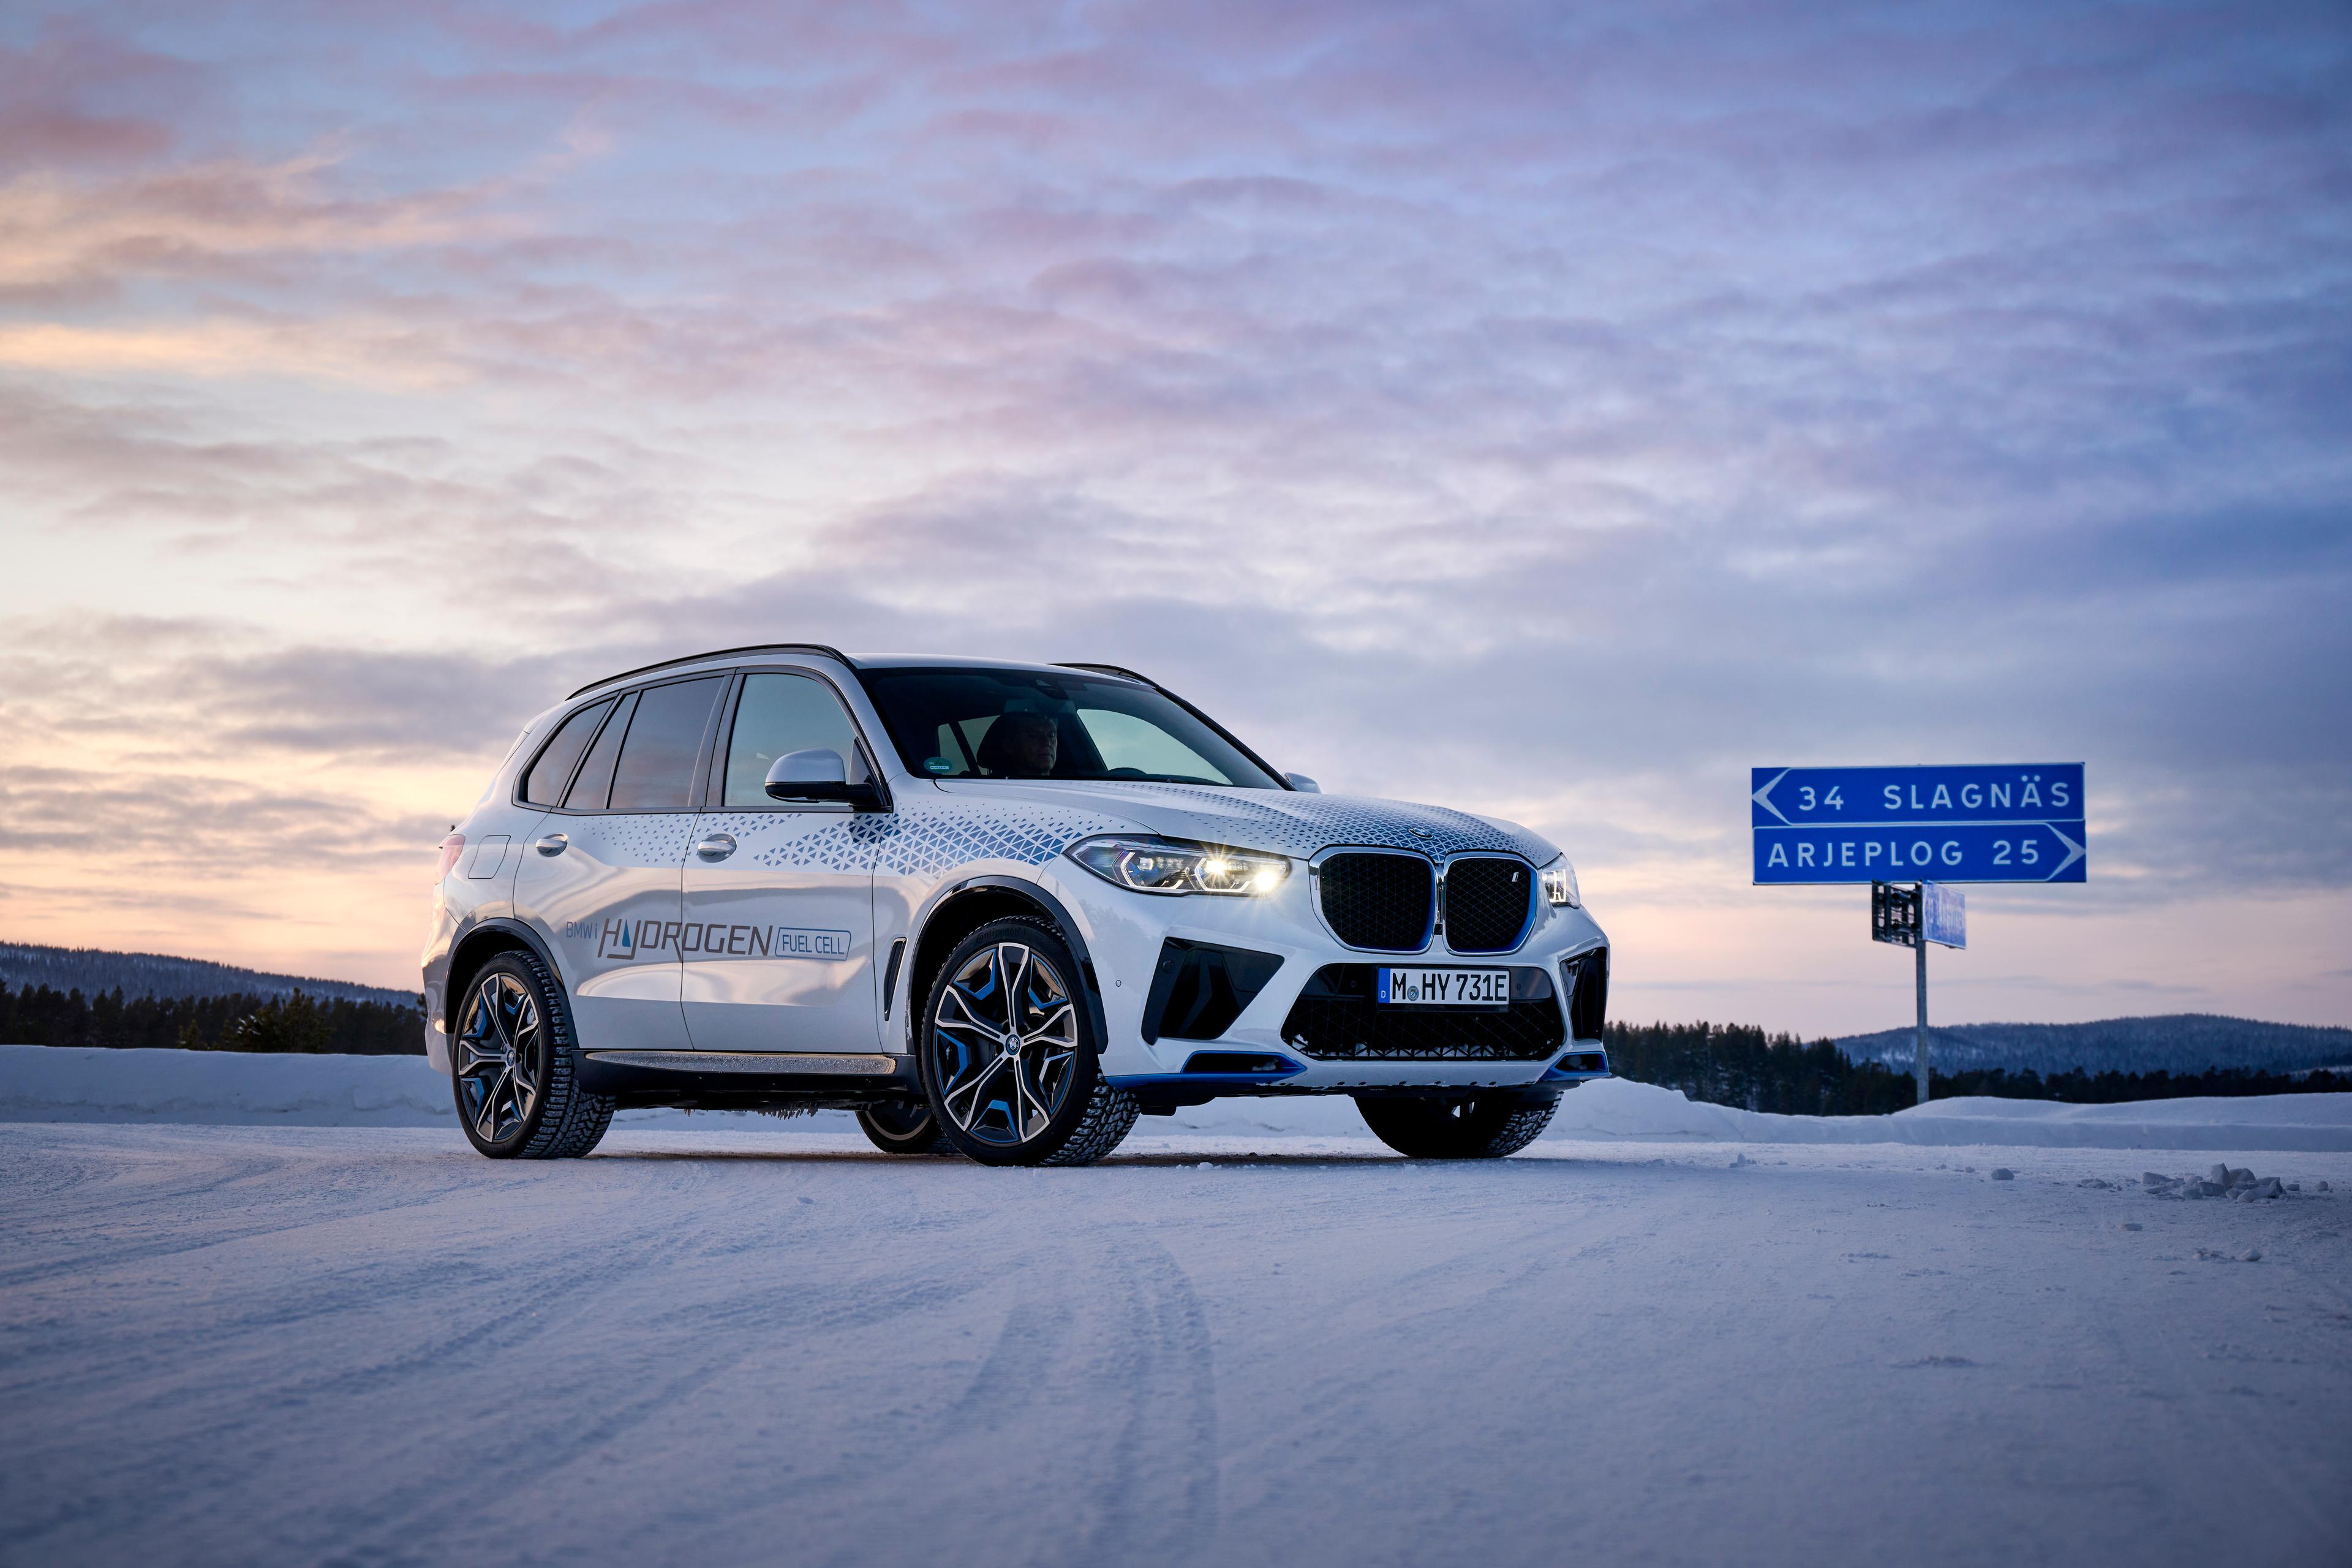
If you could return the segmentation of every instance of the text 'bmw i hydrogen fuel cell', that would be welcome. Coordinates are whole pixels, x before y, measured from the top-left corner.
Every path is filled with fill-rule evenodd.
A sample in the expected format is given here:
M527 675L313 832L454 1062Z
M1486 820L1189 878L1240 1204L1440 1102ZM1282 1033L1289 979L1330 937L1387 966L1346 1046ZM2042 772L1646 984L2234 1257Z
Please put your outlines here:
M1142 677L1114 668L847 656L815 645L773 645L677 659L587 686L530 722L483 796L444 842L424 967L430 1058L449 1076L466 1136L489 1157L571 1157L595 1146L616 1108L851 1109L880 1149L1020 1165L1088 1163L1115 1148L1137 1119L1230 1095L1351 1094L1376 1135L1411 1157L1500 1157L1537 1137L1564 1087L1603 1074L1608 949L1559 849L1516 825L1437 807L1320 795L1311 780L1278 773L1205 714Z

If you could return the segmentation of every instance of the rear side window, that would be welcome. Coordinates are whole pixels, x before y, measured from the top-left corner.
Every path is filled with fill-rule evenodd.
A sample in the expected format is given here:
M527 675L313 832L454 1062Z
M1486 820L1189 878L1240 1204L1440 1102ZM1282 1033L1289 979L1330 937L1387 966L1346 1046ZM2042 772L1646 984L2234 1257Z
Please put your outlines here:
M565 721L526 773L521 793L523 802L549 808L556 805L573 769L597 732L598 725L614 704L609 699L583 709Z
M789 752L814 749L832 750L843 758L845 776L855 782L866 776L853 724L833 690L814 677L755 672L745 677L729 745L722 804L728 809L772 809L777 805L765 792L765 778L778 758Z
M626 694L595 741L563 801L566 810L603 810L607 805L622 741L628 729L637 697L636 693Z
M610 799L611 808L617 811L663 812L689 810L695 766L714 702L727 681L721 676L651 687L641 693L619 753Z

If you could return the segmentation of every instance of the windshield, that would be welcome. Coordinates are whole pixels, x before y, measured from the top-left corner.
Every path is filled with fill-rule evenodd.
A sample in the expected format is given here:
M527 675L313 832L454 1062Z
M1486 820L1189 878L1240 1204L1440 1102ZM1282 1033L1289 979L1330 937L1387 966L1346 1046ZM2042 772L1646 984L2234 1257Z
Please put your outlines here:
M884 668L858 672L908 769L919 775L939 778L1030 778L1150 781L1275 789L1285 787L1223 735L1160 691L1135 682L1072 671L1066 674L1012 669Z

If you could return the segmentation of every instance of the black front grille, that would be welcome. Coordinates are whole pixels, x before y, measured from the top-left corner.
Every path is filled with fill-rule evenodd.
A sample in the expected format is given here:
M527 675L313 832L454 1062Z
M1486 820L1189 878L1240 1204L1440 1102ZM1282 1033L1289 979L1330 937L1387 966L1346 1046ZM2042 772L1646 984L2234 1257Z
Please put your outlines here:
M1505 952L1517 949L1526 931L1532 905L1534 876L1525 861L1492 857L1457 858L1448 865L1444 879L1444 927L1448 947L1457 952Z
M1420 952L1428 942L1433 922L1435 875L1431 862L1419 855L1368 852L1338 854L1322 862L1317 873L1324 917L1341 942L1356 948L1403 952Z
M1377 965L1343 963L1324 966L1310 979L1285 1021L1282 1037L1307 1056L1320 1060L1381 1060L1442 1059L1535 1061L1547 1059L1565 1040L1555 991L1545 971L1536 966L1512 969L1512 1000L1507 1007L1446 1009L1378 1005L1372 1001Z
M1609 976L1609 952L1604 947L1560 961L1562 974L1570 999L1570 1016L1574 1039L1601 1041L1604 1035Z

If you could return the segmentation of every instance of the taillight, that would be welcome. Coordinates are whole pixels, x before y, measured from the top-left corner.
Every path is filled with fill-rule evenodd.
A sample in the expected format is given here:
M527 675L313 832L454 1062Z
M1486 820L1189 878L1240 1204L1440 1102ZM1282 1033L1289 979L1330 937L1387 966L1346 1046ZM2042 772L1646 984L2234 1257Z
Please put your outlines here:
M444 839L440 846L439 866L436 877L436 884L446 878L463 850L467 841L464 835L452 833Z

